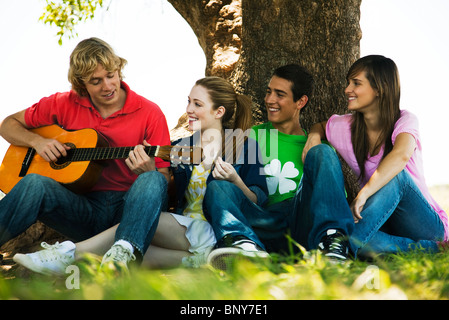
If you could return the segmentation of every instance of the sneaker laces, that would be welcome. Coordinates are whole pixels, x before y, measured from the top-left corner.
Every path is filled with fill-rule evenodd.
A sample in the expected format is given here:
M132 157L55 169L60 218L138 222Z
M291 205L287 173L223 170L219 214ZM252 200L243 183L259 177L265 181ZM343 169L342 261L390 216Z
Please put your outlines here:
M45 262L59 260L62 258L68 257L68 255L65 255L58 251L56 251L62 247L62 246L63 245L58 242L54 243L56 244L51 245L45 242L41 242L41 247L45 249L45 250L38 251L38 256L40 260Z
M127 262L136 260L136 256L122 246L120 245L113 245L110 249L106 254L104 258L102 263L111 262Z
M336 232L325 237L320 245L320 248L324 250L325 254L330 253L331 253L343 256L347 256L348 253L347 250L346 240L345 239L340 233Z
M44 249L48 249L50 250L54 249L58 249L63 245L58 242L54 243L56 244L51 245L45 242L42 242L41 245Z

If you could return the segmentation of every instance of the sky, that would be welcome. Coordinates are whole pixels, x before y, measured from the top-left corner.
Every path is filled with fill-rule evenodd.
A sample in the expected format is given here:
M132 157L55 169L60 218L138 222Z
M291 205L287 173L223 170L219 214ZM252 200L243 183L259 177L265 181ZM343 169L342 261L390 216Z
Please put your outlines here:
M25 109L50 94L71 90L67 77L69 55L80 40L94 36L101 38L109 43L119 55L127 59L128 63L124 70L125 80L133 90L158 104L166 115L169 128L173 128L185 109L189 92L195 81L204 76L205 59L196 37L190 27L166 0L113 0L107 12L99 11L93 20L82 23L77 27L78 37L64 40L62 46L58 45L57 29L38 21L46 5L45 0L0 0L0 95L2 99L0 106L0 120L13 113ZM449 0L429 0L424 3L420 0L362 0L361 11L361 25L363 36L361 43L361 56L372 54L381 54L394 60L398 66L401 79L401 107L418 115L423 146L425 175L428 186L449 184L449 171L447 167L449 160L449 132L446 128L449 117L449 103L445 96L449 71ZM10 145L0 137L0 160Z

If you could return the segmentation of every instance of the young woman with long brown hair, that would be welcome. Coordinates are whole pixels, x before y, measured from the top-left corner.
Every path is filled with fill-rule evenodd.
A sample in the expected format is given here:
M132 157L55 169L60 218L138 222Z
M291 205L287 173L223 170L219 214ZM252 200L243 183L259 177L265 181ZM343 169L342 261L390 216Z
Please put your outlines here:
M353 64L347 75L348 85L345 91L348 101L349 114L331 116L328 121L315 125L310 132L303 157L311 148L320 143L322 139L327 139L359 178L360 190L350 206L355 224L354 229L349 239L354 255L365 255L375 253L391 253L408 250L414 246L432 250L438 250L438 241L448 240L448 216L432 197L426 184L423 169L422 148L417 119L410 111L400 109L400 84L397 66L391 59L378 55L372 55L361 58Z

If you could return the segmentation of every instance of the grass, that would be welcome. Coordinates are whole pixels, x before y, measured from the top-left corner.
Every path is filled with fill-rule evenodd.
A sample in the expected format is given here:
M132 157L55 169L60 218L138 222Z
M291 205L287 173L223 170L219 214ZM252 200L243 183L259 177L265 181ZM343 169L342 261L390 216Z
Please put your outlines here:
M273 261L258 261L236 260L229 271L224 272L205 267L198 269L186 269L182 268L154 271L139 269L131 269L129 273L123 274L113 268L100 270L98 257L88 256L75 266L76 273L70 269L66 276L57 278L50 276L31 274L26 277L0 278L0 299L50 300L117 300L140 299L163 300L289 300L294 299L317 300L404 299L414 299L445 300L449 298L449 254L444 252L436 254L430 254L417 250L407 253L380 258L369 262L352 261L342 265L330 262L318 252L306 252L304 256L274 256Z
M27 300L126 300L130 299L173 300L341 300L403 299L447 300L449 296L449 251L432 254L417 250L401 254L386 256L369 261L351 261L345 264L333 264L316 251L305 252L302 248L302 254L286 256L274 256L271 260L258 261L236 260L228 272L218 271L206 266L199 269L189 269L181 268L154 271L143 269L131 269L129 274L124 274L113 268L99 269L99 257L88 255L63 277L45 276L31 273L19 274L18 268L0 273L0 299ZM443 196L447 196L447 187Z

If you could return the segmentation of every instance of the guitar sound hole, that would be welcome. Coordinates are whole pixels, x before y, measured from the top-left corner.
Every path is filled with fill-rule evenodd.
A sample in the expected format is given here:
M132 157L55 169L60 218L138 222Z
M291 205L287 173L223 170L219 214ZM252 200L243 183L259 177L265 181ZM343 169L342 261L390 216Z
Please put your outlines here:
M52 168L57 170L65 168L71 163L71 157L72 159L73 150L77 147L72 143L64 143L69 146L72 149L68 150L68 154L66 157L62 157L60 158L56 161L50 162L50 165Z

